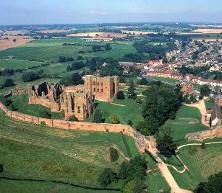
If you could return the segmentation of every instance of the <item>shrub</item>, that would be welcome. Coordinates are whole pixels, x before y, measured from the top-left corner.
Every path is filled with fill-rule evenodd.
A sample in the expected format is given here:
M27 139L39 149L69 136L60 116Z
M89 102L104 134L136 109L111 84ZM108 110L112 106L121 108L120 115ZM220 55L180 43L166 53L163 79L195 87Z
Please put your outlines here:
M120 100L124 100L125 98L124 92L122 91L118 91L117 94L116 98Z
M46 122L45 121L41 121L41 123L39 123L43 126L46 126Z
M23 73L22 78L23 81L26 82L30 82L36 80L40 78L39 74L33 71L31 71Z
M133 124L132 120L128 120L128 123L127 124L131 126L133 125Z
M110 158L111 162L115 162L118 161L119 157L118 151L114 148L112 147L111 146L109 150L110 154Z
M68 121L74 122L79 120L75 117L75 116L74 114L73 116L69 117Z
M3 173L4 169L3 170L3 166L4 165L0 164L0 173Z
M201 149L206 149L206 145L203 141L201 144Z
M62 85L66 86L75 85L83 84L83 80L81 75L77 73L74 73L70 76L68 76L61 79L59 83Z
M2 88L10 87L15 85L14 81L11 79L6 79L3 85L2 84Z
M77 56L77 60L83 60L84 59L83 56L79 55Z
M117 176L115 172L110 168L105 168L101 174L100 175L98 179L99 184L103 187L105 187L113 182L117 180Z
M112 119L111 123L114 124L119 124L120 122L119 117L118 119L117 115L114 115L112 118Z
M106 120L104 120L102 111L97 107L94 113L93 118L93 122L96 123L102 123Z

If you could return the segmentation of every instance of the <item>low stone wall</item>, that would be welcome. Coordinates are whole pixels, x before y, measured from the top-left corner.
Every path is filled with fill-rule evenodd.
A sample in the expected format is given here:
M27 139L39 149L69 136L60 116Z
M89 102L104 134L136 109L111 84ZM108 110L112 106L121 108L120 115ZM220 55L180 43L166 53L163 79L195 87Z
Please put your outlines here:
M216 128L212 130L203 131L194 133L190 133L186 135L186 139L188 139L188 141L202 141L206 139L212 139L218 137L222 137L222 128Z
M127 125L119 124L96 123L84 122L72 122L63 120L49 119L37 117L25 114L18 112L8 110L7 107L0 102L0 109L5 112L7 116L16 120L22 121L39 125L44 123L45 124L50 127L52 127L70 130L79 130L90 131L103 132L107 132L122 133L129 136L133 137L135 136L135 132L133 128Z

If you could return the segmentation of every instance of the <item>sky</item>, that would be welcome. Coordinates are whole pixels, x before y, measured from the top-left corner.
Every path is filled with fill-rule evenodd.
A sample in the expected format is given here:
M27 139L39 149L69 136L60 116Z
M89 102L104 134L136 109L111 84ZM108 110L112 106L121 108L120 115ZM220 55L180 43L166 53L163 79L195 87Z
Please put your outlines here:
M0 25L17 24L68 24L91 23L102 23L135 22L218 22L222 22L222 0L0 0Z

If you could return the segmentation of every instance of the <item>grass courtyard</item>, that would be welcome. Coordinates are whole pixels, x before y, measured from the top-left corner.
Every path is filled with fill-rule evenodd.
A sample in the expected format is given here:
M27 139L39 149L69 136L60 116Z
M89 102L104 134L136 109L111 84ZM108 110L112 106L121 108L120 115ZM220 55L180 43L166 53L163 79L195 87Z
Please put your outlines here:
M102 110L105 120L105 122L111 123L112 122L112 118L115 114L119 119L121 124L128 124L129 119L130 120L132 121L134 125L139 121L141 121L143 120L142 113L142 104L138 104L135 100L127 99L122 100L114 99L111 103L98 101L98 108Z
M164 127L168 127L171 128L172 135L174 140L178 145L180 144L187 143L187 141L185 139L186 134L189 133L205 130L208 128L202 124L201 121L201 115L198 109L196 108L183 105L178 111L176 114L176 116L175 120L169 120L165 123Z
M8 107L11 108L13 111L12 106L16 109L16 111L26 114L32 115L34 116L46 118L59 119L64 119L64 117L62 113L59 113L51 112L50 109L41 105L29 105L28 102L28 96L26 95L22 95L20 96L16 96L8 98L12 100L12 104Z

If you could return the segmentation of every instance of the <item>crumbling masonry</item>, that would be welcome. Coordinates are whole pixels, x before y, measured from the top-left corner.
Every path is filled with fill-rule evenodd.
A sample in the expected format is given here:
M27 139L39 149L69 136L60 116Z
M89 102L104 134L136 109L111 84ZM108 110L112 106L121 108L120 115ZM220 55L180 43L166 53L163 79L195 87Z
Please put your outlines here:
M64 112L65 118L66 120L74 116L81 121L85 119L90 116L93 112L94 108L94 101L96 100L110 102L115 95L117 94L119 85L118 77L115 76L111 77L102 77L90 75L86 75L83 79L84 79L84 84L75 86L65 87L58 84L54 85L49 85L45 82L37 86L33 86L29 88L29 104L37 104L45 106L51 109L52 112Z

